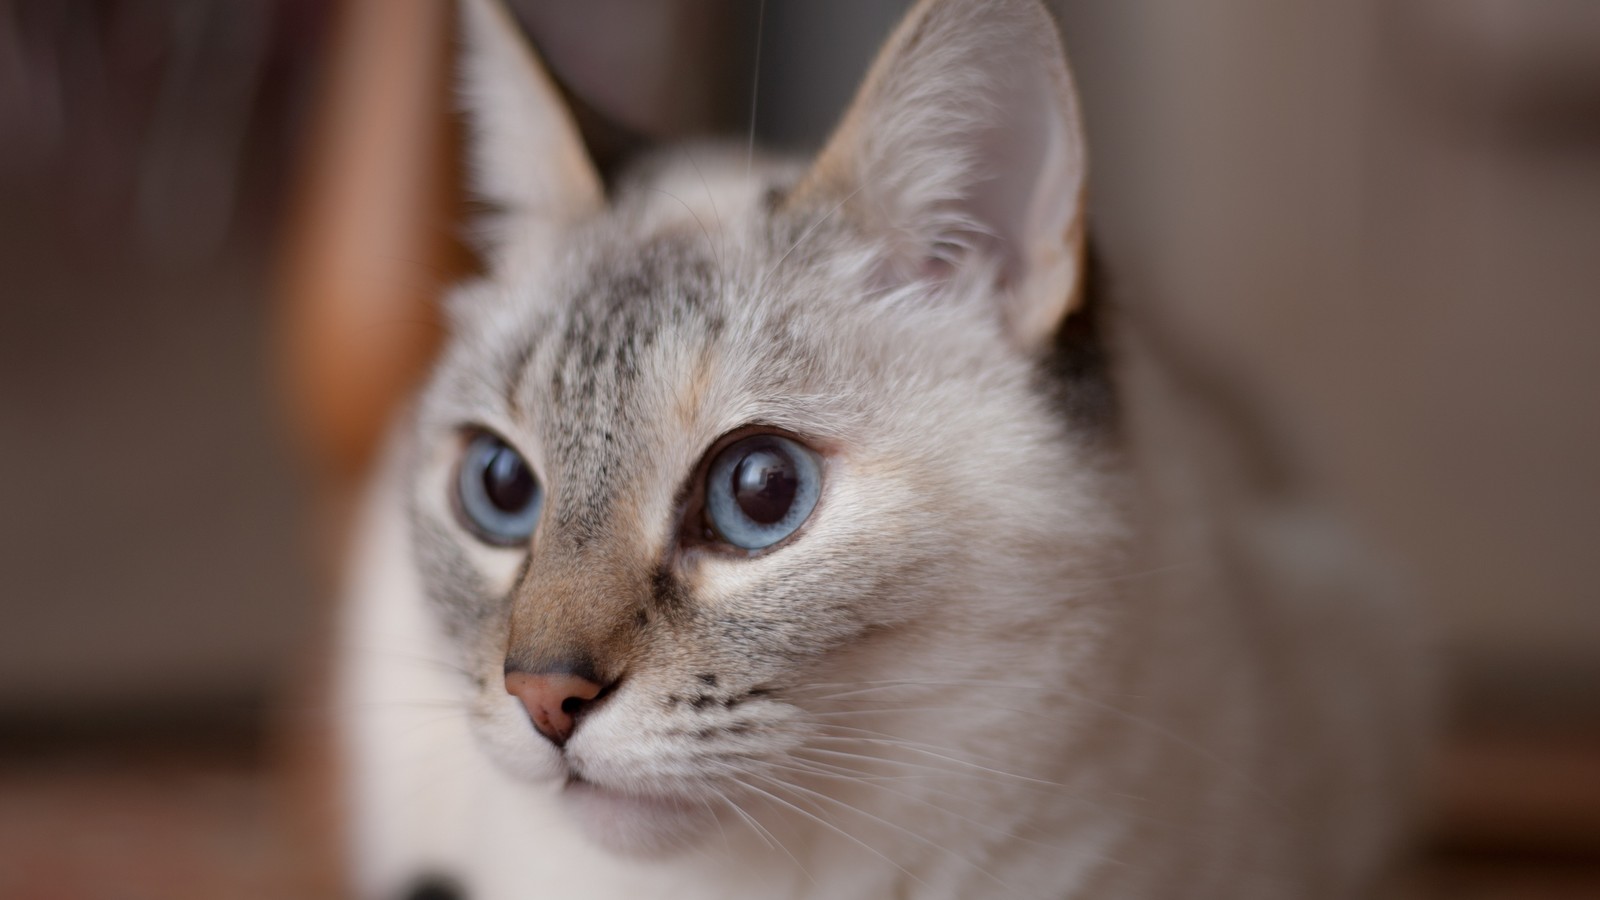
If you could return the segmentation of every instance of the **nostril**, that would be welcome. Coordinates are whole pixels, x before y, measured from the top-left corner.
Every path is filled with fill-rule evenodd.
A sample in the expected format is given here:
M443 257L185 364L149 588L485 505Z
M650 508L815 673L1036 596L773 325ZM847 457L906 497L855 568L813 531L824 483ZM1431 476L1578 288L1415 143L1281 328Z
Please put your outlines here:
M512 669L505 676L506 691L519 700L536 729L558 747L563 746L576 726L576 718L588 702L601 695L602 687L587 678L564 671L555 671L537 674Z

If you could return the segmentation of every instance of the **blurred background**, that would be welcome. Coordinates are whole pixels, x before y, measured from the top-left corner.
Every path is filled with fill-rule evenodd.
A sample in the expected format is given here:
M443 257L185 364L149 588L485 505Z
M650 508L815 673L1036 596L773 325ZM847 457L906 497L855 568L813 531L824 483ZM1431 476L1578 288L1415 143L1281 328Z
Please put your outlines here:
M0 898L310 897L326 890L325 837L295 798L318 793L304 723L315 717L315 663L336 578L344 510L393 401L427 364L438 288L472 263L453 238L459 203L448 89L450 10L431 0L0 0ZM1093 152L1095 226L1124 304L1153 325L1198 391L1257 427L1296 490L1321 498L1392 563L1439 622L1451 697L1427 842L1428 882L1442 898L1600 897L1600 5L1590 0L1054 0L1084 98ZM519 16L574 104L596 156L609 168L656 140L720 132L800 151L819 144L905 3L900 0L516 0Z

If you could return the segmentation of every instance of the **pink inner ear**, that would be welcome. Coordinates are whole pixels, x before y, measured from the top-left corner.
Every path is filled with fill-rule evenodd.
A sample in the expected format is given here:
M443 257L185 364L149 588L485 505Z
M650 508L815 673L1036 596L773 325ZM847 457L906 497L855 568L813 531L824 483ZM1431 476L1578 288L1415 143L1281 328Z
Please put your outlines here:
M905 237L919 246L897 246L882 266L874 284L884 290L916 281L947 282L959 268L977 260L998 265L995 288L1003 292L1029 284L1032 265L1066 251L1070 226L1076 215L1084 159L1073 124L1067 120L1051 70L1040 65L1012 64L999 77L987 122L971 133L964 185L957 189L961 197L921 211L925 219L944 220L951 231ZM1011 298L1012 302L1030 302L1024 298Z
M1077 201L1075 182L1081 175L1082 158L1068 158L1071 139L1049 71L1037 66L1011 68L996 100L1001 113L994 123L982 131L974 149L974 180L968 194L966 213L991 234L992 250L1001 262L1001 282L1015 284L1027 278L1023 270L1041 240L1062 239L1064 234L1045 235L1037 232L1051 220L1071 217Z
M989 299L1019 345L1038 346L1070 311L1079 262L1079 226L1086 162L1072 82L1047 12L1031 0L961 0L923 3L880 56L861 95L817 163L817 184L853 191L860 224L884 244L870 284L877 290L982 280Z

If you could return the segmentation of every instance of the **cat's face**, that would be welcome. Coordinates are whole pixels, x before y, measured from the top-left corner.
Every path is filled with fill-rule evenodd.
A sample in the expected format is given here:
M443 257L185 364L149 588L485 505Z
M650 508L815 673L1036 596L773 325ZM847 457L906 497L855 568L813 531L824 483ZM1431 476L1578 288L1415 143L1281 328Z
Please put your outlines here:
M1059 377L1063 345L1052 338L1068 298L1038 335L1026 291L1043 250L1005 247L1009 223L981 221L954 196L939 200L931 245L913 226L884 228L836 157L813 168L737 161L704 149L667 152L606 201L559 194L568 216L559 226L507 227L489 276L454 298L454 335L420 404L406 481L416 561L442 632L467 673L470 715L484 752L513 775L555 785L596 839L621 850L663 849L694 836L742 789L772 794L820 767L812 751L884 723L850 715L884 707L880 689L1066 677L1093 652L1101 598L1083 587L1104 573L1118 526L1099 426L1066 414L1063 399L1104 385ZM904 732L954 748L1016 729L1038 729L1028 704L896 707ZM961 4L932 3L908 27L936 27ZM875 91L894 87L893 59Z

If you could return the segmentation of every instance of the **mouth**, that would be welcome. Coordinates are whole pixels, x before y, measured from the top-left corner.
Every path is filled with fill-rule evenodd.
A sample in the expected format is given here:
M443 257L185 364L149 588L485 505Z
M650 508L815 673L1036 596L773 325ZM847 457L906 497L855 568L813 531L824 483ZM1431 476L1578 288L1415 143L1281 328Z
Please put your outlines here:
M716 818L709 804L683 796L664 793L649 793L597 784L577 774L569 774L560 792L563 804L591 839L605 848L624 854L649 857L666 855L690 847L706 834Z

